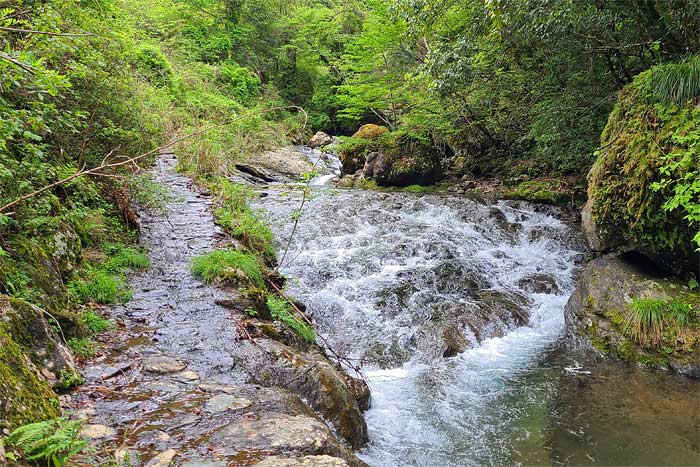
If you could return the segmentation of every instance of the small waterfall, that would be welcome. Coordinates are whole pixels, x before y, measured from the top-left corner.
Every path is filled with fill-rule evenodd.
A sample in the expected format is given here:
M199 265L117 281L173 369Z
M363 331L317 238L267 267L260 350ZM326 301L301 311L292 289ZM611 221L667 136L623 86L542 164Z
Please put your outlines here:
M327 153L317 149L313 149L306 146L298 146L296 149L306 157L309 162L313 165L315 171L318 175L310 181L310 186L325 186L336 177L341 175L342 164L336 153Z

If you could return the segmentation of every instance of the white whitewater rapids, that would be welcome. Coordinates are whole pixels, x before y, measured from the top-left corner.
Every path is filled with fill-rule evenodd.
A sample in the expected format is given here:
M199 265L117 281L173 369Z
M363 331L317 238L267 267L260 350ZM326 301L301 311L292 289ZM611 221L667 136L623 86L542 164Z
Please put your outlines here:
M375 467L420 466L504 465L517 463L517 446L537 444L536 434L522 421L546 393L525 394L517 379L535 365L543 351L558 338L563 328L563 307L574 286L574 275L581 253L576 233L551 210L535 209L522 202L499 202L495 204L459 197L326 189L317 192L307 203L283 268L292 294L304 302L335 349L362 361L372 390L372 407L366 414L371 444L359 454L366 462ZM281 247L291 232L290 212L298 208L299 197L273 190L259 204L266 209ZM441 357L442 335L457 330L468 344L465 350L450 359ZM512 321L506 312L494 317L484 303L488 296L490 306L521 307L526 321ZM548 278L546 290L531 287L533 276Z

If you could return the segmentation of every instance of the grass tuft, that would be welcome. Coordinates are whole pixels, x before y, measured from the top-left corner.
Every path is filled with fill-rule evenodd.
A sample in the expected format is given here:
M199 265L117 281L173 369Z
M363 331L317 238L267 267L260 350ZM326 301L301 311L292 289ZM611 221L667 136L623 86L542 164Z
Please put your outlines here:
M315 334L313 328L305 321L300 317L295 315L291 305L285 299L272 295L268 295L266 301L269 310L272 317L275 321L280 321L295 329L302 338L310 342L314 342L315 338Z
M263 272L259 261L254 255L234 250L217 250L194 258L192 265L192 273L197 277L209 283L218 280L224 281L229 280L245 279L255 286L261 288L265 287Z

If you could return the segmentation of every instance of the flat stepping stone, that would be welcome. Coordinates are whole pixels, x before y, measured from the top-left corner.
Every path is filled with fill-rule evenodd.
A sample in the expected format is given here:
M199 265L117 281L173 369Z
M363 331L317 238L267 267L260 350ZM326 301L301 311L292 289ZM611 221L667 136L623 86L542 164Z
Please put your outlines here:
M96 424L85 424L81 429L81 435L90 439L94 439L107 438L115 435L116 431L112 428L108 427L104 425Z
M297 458L275 456L267 458L254 464L253 467L348 467L348 463L344 460L339 458L326 455L319 456L308 456Z
M205 410L210 413L214 413L223 412L229 410L237 410L251 406L253 404L250 400L228 394L219 394L207 401L205 405Z
M264 415L260 420L248 419L242 419L228 424L212 435L211 440L224 448L224 455L234 454L244 449L257 449L275 452L286 452L290 451L311 454L321 453L327 447L336 443L333 435L325 424L313 418L306 416L292 416L281 414L273 413Z
M173 358L165 356L152 356L154 357L149 357L144 360L144 369L150 372L164 374L180 372L186 368L188 364Z
M165 451L160 453L152 459L146 465L146 467L166 467L170 466L173 460L177 453L174 449L169 449Z
M184 462L181 467L227 467L228 463L227 461L217 461L201 459L191 459Z

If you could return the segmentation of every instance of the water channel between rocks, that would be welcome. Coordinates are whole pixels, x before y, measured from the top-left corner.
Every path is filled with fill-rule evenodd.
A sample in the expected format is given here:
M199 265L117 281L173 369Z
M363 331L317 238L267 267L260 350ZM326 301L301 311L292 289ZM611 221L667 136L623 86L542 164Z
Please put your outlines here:
M366 414L371 443L359 455L374 467L412 466L545 465L700 465L699 383L670 375L633 370L621 364L593 362L556 348L564 326L563 308L574 287L576 275L586 260L580 235L553 209L512 202L489 203L476 198L327 189L316 189L306 205L283 270L289 278L290 293L305 303L333 348L362 362L372 390L372 407ZM298 208L300 195L281 186L269 188L257 205L266 212L282 249L292 231L291 213Z

